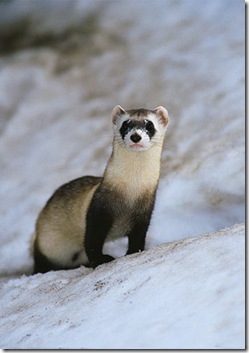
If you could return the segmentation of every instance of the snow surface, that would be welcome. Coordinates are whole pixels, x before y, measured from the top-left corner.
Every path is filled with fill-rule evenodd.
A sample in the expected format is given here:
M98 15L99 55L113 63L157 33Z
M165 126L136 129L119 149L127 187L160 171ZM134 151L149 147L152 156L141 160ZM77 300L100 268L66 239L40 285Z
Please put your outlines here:
M243 300L243 269L237 268L237 256L242 267L243 255L241 248L242 226L229 231L226 237L209 237L215 254L229 252L229 260L217 264L215 255L216 275L212 276L201 247L193 254L191 248L197 241L186 243L184 258L176 262L178 252L165 250L169 257L165 259L166 269L155 261L160 259L161 249L171 249L167 243L178 241L180 248L184 238L200 236L200 243L206 241L202 234L244 223L245 209L245 7L244 1L226 0L159 0L119 1L99 0L15 0L0 3L0 255L0 282L3 286L0 326L0 347L77 347L110 347L114 344L124 347L184 347L242 347L244 343ZM110 116L113 108L117 103L127 109L138 107L153 108L163 104L169 112L170 121L162 157L161 176L155 209L148 234L145 253L122 258L95 271L83 268L72 271L17 278L32 273L33 262L29 252L29 244L37 215L52 192L61 184L82 175L101 175L111 151L112 134ZM116 256L123 256L127 243L123 240L105 245L105 251ZM135 295L130 307L128 299L122 306L124 294L129 291ZM138 261L147 256L152 267L148 268ZM88 296L87 302L77 294L80 287ZM69 309L83 318L71 319ZM192 277L181 277L190 267ZM155 270L159 274L150 279L149 274ZM101 284L108 274L112 277L105 284ZM164 281L163 270L172 281ZM75 325L71 339L70 324ZM231 276L236 287L229 286ZM147 334L141 334L138 322ZM180 293L186 293L186 300L181 298ZM86 312L90 306L94 316ZM231 236L239 230L240 237ZM130 327L126 315L134 325ZM133 260L137 267L131 270ZM181 260L186 262L180 270ZM223 290L214 292L220 285ZM190 311L196 306L198 312Z
M75 270L52 272L10 280L4 285L0 292L1 321L0 340L2 347L13 349L102 349L195 349L222 349L234 348L241 349L245 347L244 286L244 225L238 225L215 233L162 245L150 250L118 259L111 263L103 265L94 270L83 267Z

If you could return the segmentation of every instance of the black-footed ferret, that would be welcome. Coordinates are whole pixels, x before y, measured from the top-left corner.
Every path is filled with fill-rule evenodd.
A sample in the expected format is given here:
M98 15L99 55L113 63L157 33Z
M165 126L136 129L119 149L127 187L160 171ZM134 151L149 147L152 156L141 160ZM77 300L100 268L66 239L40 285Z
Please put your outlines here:
M154 206L160 171L160 161L164 137L169 119L167 110L161 106L153 110L141 109L124 110L120 106L116 106L112 113L113 129L114 133L112 153L107 164L103 177L86 176L73 180L57 189L48 201L40 213L36 223L34 243L34 273L40 272L44 273L51 270L70 269L82 265L86 265L94 268L99 265L113 260L112 256L103 254L102 249L105 241L122 237L128 237L128 254L144 250L145 239Z

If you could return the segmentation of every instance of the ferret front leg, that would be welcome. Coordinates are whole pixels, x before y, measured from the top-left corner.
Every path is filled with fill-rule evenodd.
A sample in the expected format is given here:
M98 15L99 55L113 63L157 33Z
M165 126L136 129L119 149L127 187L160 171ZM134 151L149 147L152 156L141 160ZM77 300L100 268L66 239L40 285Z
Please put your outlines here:
M89 262L91 267L95 268L97 266L114 260L113 256L108 255L104 255L102 252L103 245L107 235L112 225L112 219L108 212L106 212L104 208L99 208L91 207L88 213L87 218L87 224L85 238L85 247Z
M143 221L143 222L140 221L134 226L127 236L128 236L128 250L126 254L126 255L141 251L143 251L144 250L146 234L147 233L148 225L149 225L147 221Z

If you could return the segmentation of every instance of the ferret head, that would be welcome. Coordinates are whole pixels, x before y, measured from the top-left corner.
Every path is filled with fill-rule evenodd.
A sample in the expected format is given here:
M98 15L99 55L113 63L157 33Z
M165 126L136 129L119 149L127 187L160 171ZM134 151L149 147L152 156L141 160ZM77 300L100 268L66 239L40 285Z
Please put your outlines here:
M118 105L113 110L112 117L115 141L127 149L133 151L143 151L147 150L154 145L162 144L169 120L168 113L164 107L160 106L153 110L149 110L141 108L139 109L125 110Z

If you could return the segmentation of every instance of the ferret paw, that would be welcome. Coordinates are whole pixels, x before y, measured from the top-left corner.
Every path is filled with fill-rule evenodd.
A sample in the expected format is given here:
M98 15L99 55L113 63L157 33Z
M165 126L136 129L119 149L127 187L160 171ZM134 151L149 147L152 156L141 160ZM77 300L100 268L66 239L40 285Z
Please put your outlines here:
M95 268L100 265L106 263L110 262L114 260L114 257L113 257L109 255L104 255L104 253L101 257L97 257L99 258L94 260L96 261L91 261L91 264L93 268Z

